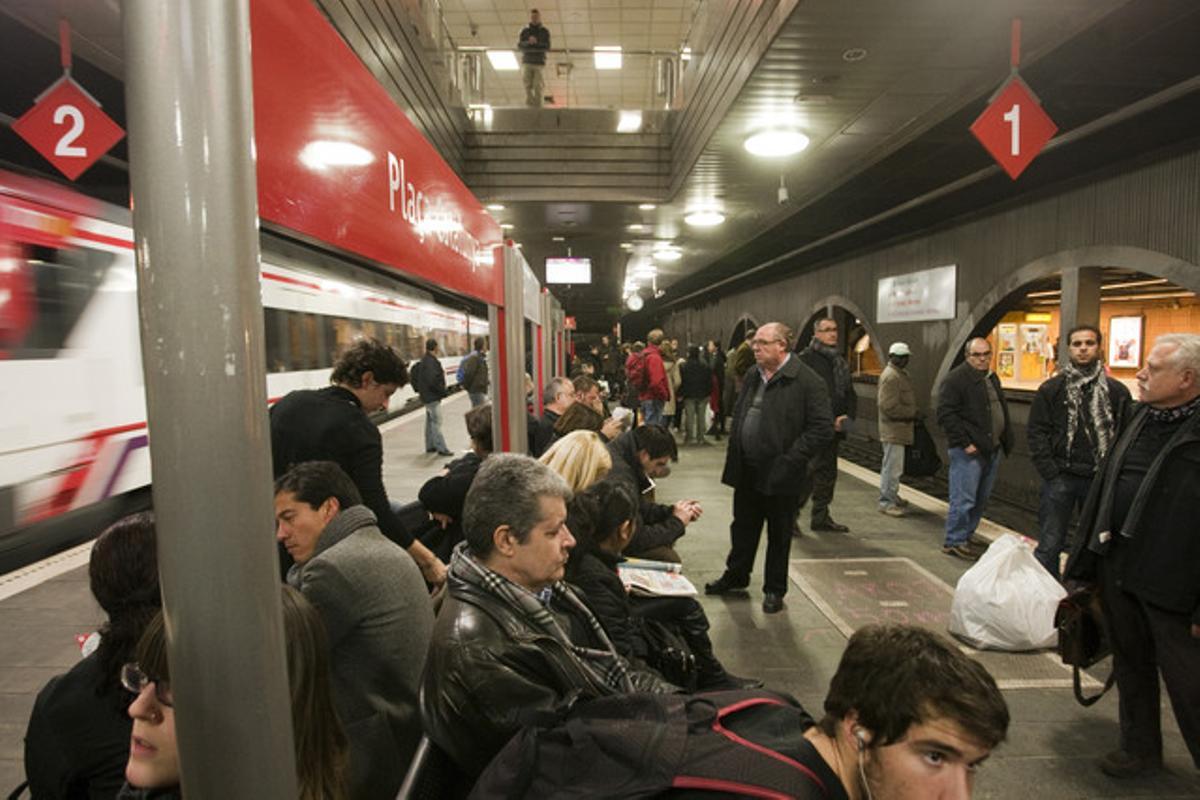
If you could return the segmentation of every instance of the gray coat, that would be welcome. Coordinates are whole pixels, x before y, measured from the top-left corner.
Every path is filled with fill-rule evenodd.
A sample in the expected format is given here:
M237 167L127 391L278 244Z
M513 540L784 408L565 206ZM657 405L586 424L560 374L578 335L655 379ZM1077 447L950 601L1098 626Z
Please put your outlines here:
M380 533L373 513L364 506L349 507L334 517L321 534L312 557L305 564L292 566L287 578L321 613L329 638L335 704L351 745L351 797L394 799L422 734L417 695L433 625L433 609L420 572L410 555Z
M889 363L885 368L878 382L877 400L879 436L880 442L913 445L914 431L914 423L917 413L917 407L911 381L906 372Z

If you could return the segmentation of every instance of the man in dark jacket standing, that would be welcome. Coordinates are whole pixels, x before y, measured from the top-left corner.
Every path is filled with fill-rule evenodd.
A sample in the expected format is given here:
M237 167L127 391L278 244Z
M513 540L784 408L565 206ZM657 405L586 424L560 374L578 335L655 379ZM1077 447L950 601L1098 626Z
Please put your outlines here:
M677 454L674 437L665 427L658 425L643 425L620 435L607 445L613 464L608 479L625 485L639 500L639 511L629 544L625 549L625 555L679 563L680 558L673 548L674 542L684 535L687 526L701 516L702 510L698 500L687 499L668 505L656 502L652 495L655 486L654 479L669 475L668 461Z
M415 388L424 406L426 422L424 436L426 453L436 453L443 456L453 455L446 444L441 428L440 402L449 394L446 388L444 370L438 355L439 346L436 339L431 338L426 341L424 356L415 368Z
M971 539L981 519L993 486L1002 455L1011 451L1013 437L1006 400L998 378L989 368L993 349L986 338L971 338L964 347L965 361L950 372L942 383L939 394L937 419L947 438L949 453L949 504L943 553L967 560L978 560L980 553L971 546Z
M782 609L787 586L788 559L793 525L803 499L811 488L811 463L832 440L834 434L828 393L821 378L790 353L791 333L782 323L769 323L759 327L752 343L756 366L748 371L735 405L722 482L734 488L731 546L723 576L705 586L706 594L724 595L747 588L764 521L768 537L764 584L763 612L776 613Z
M1027 427L1028 443L1033 462L1043 480L1039 510L1039 537L1035 556L1057 580L1060 570L1060 555L1063 550L1071 515L1086 499L1095 472L1119 434L1131 401L1130 393L1122 383L1106 375L1101 358L1101 334L1095 325L1082 325L1071 329L1066 337L1069 357L1061 372L1041 384L1032 403Z
M1162 762L1159 672L1166 687L1177 722L1195 765L1200 769L1200 538L1196 518L1200 502L1200 334L1174 334L1158 337L1137 377L1140 404L1115 442L1092 487L1081 516L1078 540L1066 570L1066 578L1099 584L1113 652L1113 670L1119 695L1120 746L1101 760L1100 768L1111 777L1132 777L1158 769Z
M456 548L451 564L447 597L437 619L424 677L424 730L473 780L534 712L554 712L566 703L629 692L670 692L677 689L654 674L636 668L618 654L606 632L576 592L562 578L574 539L566 524L569 487L557 473L524 455L498 454L486 459L468 492L464 514L465 541Z
M533 8L530 13L530 23L519 33L518 46L522 54L522 74L527 106L536 107L542 106L544 93L544 69L546 58L546 53L550 48L550 33L541 23L540 12Z
M366 506L373 512L384 535L407 550L431 586L445 583L446 565L406 530L393 511L382 478L382 436L367 414L385 409L392 394L408 382L409 376L405 363L393 349L374 339L364 339L357 342L338 358L331 375L332 386L317 390L298 390L289 393L271 408L270 415L273 472L276 479L297 463L326 460L336 462L355 484ZM292 560L281 550L284 572Z
M812 530L836 532L848 532L848 527L833 520L829 510L833 497L838 473L837 464L839 443L846 435L856 417L857 403L849 366L838 347L838 324L832 318L821 318L814 323L814 333L809 345L800 355L800 359L824 380L830 397L835 435L829 445L818 454L813 464L813 483L811 517Z
M334 700L350 746L350 797L394 799L420 739L418 696L421 675L433 625L433 608L419 572L398 547L383 536L348 476L332 461L299 463L276 481L275 508L278 538L296 560L286 579L319 611L328 635Z
M464 360L462 370L462 378L463 388L468 394L472 408L482 406L488 402L488 395L489 383L486 344L486 340L482 337L474 339L474 350Z

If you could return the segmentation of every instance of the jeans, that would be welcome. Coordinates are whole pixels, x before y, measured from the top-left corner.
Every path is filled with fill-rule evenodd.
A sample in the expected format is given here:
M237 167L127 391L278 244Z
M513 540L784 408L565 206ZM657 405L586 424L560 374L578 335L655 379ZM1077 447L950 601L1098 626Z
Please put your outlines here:
M684 436L685 442L691 441L698 444L703 442L704 432L705 410L707 403L706 398L688 398L683 400L684 426Z
M664 421L663 413L664 401L660 400L640 400L643 418L642 424L657 424L662 425Z
M467 391L472 408L474 408L487 404L489 400L487 392L473 392Z
M884 508L896 505L899 498L900 479L902 475L904 466L905 445L891 442L882 442L883 457L880 472L880 490L879 507Z
M1051 481L1043 483L1038 514L1039 534L1035 557L1057 580L1060 576L1060 555L1065 545L1069 522L1075 509L1082 508L1093 478L1061 473Z
M426 452L445 452L449 450L441 431L440 401L425 402L425 426L424 435Z
M994 484L1002 453L998 447L988 459L978 453L973 455L967 454L963 448L954 447L949 449L950 466L949 471L949 509L946 521L945 547L951 547L965 544L976 531Z

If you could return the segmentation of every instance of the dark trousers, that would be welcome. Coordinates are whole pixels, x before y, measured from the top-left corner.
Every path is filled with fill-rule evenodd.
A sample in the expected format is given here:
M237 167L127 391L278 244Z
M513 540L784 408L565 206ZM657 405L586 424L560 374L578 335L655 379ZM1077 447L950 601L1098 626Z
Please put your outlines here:
M1101 565L1102 599L1114 654L1113 667L1119 696L1120 744L1122 750L1139 757L1160 757L1162 752L1159 675L1160 670L1179 727L1196 766L1200 769L1200 638L1191 636L1191 622L1187 614L1168 611L1149 604L1117 586L1110 554Z
M735 585L748 586L764 522L767 528L767 546L764 585L764 592L782 595L786 594L788 582L788 564L793 524L800 507L800 498L796 496L766 496L754 488L754 472L747 467L741 484L734 490L733 519L730 527L731 549L726 562L726 573Z
M1038 515L1039 535L1035 558L1058 580L1060 576L1060 555L1065 547L1069 523L1076 508L1082 508L1093 478L1061 473L1051 481L1043 483Z
M829 508L833 498L838 473L837 466L839 440L836 436L830 445L817 453L811 462L813 487L812 494L811 520L816 523L830 519Z

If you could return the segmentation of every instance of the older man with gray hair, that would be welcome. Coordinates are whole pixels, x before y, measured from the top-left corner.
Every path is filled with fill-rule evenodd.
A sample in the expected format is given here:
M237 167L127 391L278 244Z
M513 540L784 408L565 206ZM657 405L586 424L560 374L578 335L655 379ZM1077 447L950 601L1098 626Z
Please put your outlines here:
M1119 695L1120 740L1118 749L1106 755L1099 764L1102 771L1115 778L1135 777L1162 767L1159 672L1166 687L1177 722L1195 765L1200 769L1200 538L1195 517L1200 503L1200 334L1171 334L1158 337L1137 377L1139 406L1111 448L1092 485L1080 519L1078 542L1066 570L1067 579L1099 584L1114 656L1113 670Z
M463 523L465 539L455 550L450 565L448 597L439 613L424 676L423 716L427 733L473 779L533 713L557 709L567 702L633 691L670 692L677 689L652 673L639 670L619 656L601 625L573 589L562 581L568 556L575 541L566 525L566 504L572 493L563 479L549 468L521 454L491 455L477 474L466 498Z

